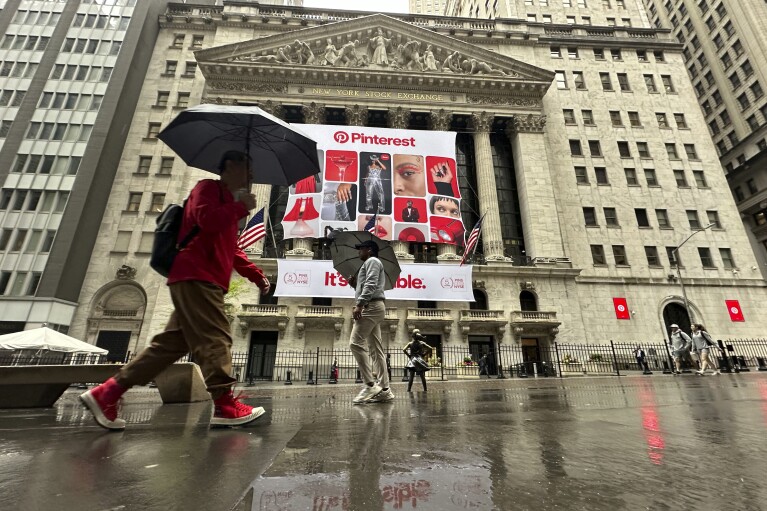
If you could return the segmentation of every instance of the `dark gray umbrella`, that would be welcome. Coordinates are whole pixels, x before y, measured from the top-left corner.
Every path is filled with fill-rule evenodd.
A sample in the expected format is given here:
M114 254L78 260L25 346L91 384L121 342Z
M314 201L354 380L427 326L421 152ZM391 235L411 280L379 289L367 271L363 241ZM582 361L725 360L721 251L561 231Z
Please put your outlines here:
M239 151L251 156L251 169L254 183L288 186L320 172L316 142L296 128L256 107L248 106L224 106L207 104L193 107L182 112L157 136L179 155L187 165L218 174L222 155L229 150Z
M359 256L359 250L354 246L365 241L373 240L379 247L378 257L384 266L386 290L393 289L400 274L401 270L394 251L389 243L366 231L333 231L332 236L332 241L330 248L334 268L346 278L356 276L363 263Z

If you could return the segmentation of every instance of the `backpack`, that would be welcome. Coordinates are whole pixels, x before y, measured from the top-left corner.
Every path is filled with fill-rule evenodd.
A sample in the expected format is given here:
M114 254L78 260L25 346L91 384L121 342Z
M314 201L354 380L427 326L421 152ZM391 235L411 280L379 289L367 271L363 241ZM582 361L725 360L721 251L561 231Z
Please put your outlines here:
M186 201L182 205L176 204L169 204L157 219L150 261L150 266L161 275L167 278L177 254L187 246L200 230L199 226L195 225L187 235L178 243L178 239L181 229Z

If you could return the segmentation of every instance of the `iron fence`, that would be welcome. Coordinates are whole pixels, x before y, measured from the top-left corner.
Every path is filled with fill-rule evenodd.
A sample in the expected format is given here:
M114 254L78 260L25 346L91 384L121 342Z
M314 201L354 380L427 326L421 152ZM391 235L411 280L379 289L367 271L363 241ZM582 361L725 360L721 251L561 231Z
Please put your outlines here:
M619 376L646 372L659 373L670 373L675 365L668 345L664 342L617 343L611 342L599 344L557 343L530 346L486 344L482 350L470 345L439 347L427 359L432 369L426 374L429 380L464 380L484 378L529 377ZM305 351L276 351L233 352L232 357L232 374L240 383L253 384L259 381L312 384L322 384L361 381L356 362L349 349L316 349ZM720 340L710 350L710 356L716 360L722 372L767 371L767 339L729 339L725 341ZM0 366L17 365L50 365L107 363L107 356L78 354L26 352L0 352ZM400 349L391 348L386 353L388 370L393 381L406 381L408 357ZM683 357L683 370L688 372L700 368L697 356ZM643 349L645 368L636 357L639 345ZM195 361L191 355L180 358L179 362ZM135 357L129 352L125 358L126 363Z

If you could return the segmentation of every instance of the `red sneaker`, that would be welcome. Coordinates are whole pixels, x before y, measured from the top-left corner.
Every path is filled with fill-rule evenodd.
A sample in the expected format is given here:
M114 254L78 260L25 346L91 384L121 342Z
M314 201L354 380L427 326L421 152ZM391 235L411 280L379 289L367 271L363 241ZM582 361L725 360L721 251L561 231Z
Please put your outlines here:
M240 402L239 399L241 394L235 397L230 389L227 393L221 396L214 401L214 413L211 422L211 426L236 426L245 424L253 421L265 413L264 407L252 407Z
M123 394L127 389L121 386L112 377L105 382L79 396L80 401L91 411L97 423L104 428L111 430L121 430L125 429L125 420L117 418L119 407L119 402Z

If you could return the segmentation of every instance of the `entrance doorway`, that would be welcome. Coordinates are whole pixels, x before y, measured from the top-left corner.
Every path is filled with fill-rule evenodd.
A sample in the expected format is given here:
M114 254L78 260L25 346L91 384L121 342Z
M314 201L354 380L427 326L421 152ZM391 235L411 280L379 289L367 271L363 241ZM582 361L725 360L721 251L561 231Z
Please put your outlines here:
M522 364L525 372L531 376L540 371L540 365L542 361L540 347L538 339L532 338L523 338L521 341L523 363Z
M495 355L495 345L493 336L489 336L469 335L468 340L469 350L473 360L478 363L482 360L482 357L487 356L486 361L487 375L497 375L497 365Z
M670 324L677 324L681 330L690 335L691 329L691 325L687 309L683 305L676 303L670 303L664 308L663 315L665 326L665 331L667 335L667 339L670 339Z
M433 334L424 334L426 340L426 344L434 348L435 352L432 356L436 356L442 360L443 355L442 352L442 336Z
M278 335L278 331L252 331L248 355L248 360L246 370L246 378L249 383L255 380L272 380L276 358Z
M126 358L130 341L131 331L113 331L102 330L98 334L96 346L108 350L107 358L107 362L115 362L122 363L126 362Z

